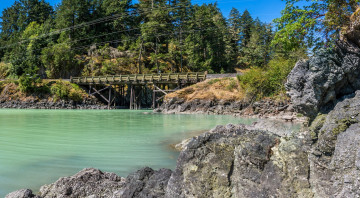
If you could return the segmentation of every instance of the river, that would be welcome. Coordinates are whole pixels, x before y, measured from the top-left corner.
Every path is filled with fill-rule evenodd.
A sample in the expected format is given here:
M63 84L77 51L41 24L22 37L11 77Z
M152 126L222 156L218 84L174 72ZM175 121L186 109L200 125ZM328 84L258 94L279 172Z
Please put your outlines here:
M42 185L55 182L60 177L72 175L87 167L92 167L110 172L114 172L121 176L126 176L130 173L145 166L155 169L166 168L175 169L176 160L179 153L173 150L169 145L198 134L219 125L230 123L238 123L251 124L255 119L243 119L230 116L200 115L170 115L154 114L150 111L109 110L30 110L0 109L0 197L4 197L9 192L24 188L30 188L36 192Z

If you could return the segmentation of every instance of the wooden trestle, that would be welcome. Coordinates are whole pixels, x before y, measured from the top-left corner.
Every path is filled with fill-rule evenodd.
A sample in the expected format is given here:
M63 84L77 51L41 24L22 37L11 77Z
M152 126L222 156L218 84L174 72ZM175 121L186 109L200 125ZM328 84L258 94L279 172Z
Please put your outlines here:
M109 110L113 104L115 107L116 105L121 106L129 105L129 109L141 109L142 100L148 100L148 92L152 93L151 101L152 99L152 108L156 108L159 103L167 94L187 86L206 80L206 73L173 73L169 74L143 74L121 75L90 77L72 77L69 82L84 86L89 87L89 95L97 95L108 104ZM107 91L108 97L105 97L106 94L101 93Z

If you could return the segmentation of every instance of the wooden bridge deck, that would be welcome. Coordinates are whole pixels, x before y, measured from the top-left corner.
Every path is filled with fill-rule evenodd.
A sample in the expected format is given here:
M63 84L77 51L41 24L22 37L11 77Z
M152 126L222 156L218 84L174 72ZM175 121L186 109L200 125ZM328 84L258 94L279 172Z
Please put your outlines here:
M92 77L72 77L69 82L82 85L102 85L106 84L113 85L119 85L130 84L134 85L149 84L179 84L177 83L186 84L192 84L206 80L206 73L172 73L168 74L143 74L121 75L106 76Z

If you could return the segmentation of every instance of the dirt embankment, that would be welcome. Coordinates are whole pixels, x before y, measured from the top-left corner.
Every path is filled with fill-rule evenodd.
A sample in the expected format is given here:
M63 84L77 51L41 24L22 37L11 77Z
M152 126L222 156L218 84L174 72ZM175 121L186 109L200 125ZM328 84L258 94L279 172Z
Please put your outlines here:
M286 96L274 98L266 98L260 101L255 102L248 99L245 92L241 88L236 78L221 78L219 79L213 79L202 82L167 95L165 98L164 103L157 109L154 111L170 114L174 113L177 114L218 114L225 115L246 116L264 118L272 118L290 120L296 120L301 119L301 116L294 112L290 101Z

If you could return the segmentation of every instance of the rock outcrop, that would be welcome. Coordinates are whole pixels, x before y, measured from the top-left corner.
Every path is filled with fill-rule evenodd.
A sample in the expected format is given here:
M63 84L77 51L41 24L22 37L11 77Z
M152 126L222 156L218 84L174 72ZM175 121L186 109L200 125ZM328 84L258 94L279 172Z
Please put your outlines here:
M310 180L314 191L317 197L360 197L360 123L360 92L359 90L354 98L344 100L343 102L338 103L334 109L329 114L317 130L318 138L317 142L314 144L309 155L311 170Z
M243 126L228 125L226 126L220 126L211 131L193 139L181 153L178 159L177 167L170 179L166 191L166 197L278 197L287 197L310 196L308 177L309 171L309 166L307 162L307 155L305 151L301 149L306 140L302 139L287 141L278 136L265 131L255 130L248 130Z
M360 89L360 45L359 38L360 24L356 19L348 31L343 34L343 39L337 43L337 47L334 49L323 49L318 51L314 57L306 61L305 60L299 61L289 75L286 85L287 90L295 109L299 112L310 117L314 118L318 112L327 112L333 108L337 102L342 100Z

